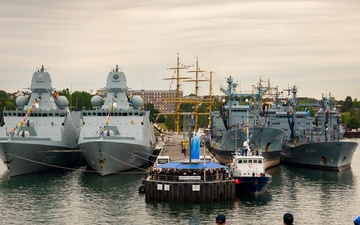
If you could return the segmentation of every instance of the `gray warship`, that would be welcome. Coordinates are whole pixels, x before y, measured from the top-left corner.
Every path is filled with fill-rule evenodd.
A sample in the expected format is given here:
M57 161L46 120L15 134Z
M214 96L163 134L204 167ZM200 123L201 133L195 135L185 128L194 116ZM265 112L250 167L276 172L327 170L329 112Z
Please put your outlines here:
M93 110L82 110L82 116L83 124L80 131L80 136L78 144L89 166L100 175L103 176L137 168L147 165L148 159L154 152L156 145L156 141L152 125L149 120L149 111L143 110L143 99L139 96L128 96L128 89L125 74L116 66L108 75L105 90L106 95L104 99L98 95L93 96L91 100Z
M264 167L267 169L275 166L280 163L280 153L285 132L281 129L267 126L269 124L264 123L263 114L260 112L262 108L262 97L268 89L268 87L263 87L260 82L255 89L257 93L241 94L235 94L237 85L231 76L226 80L228 85L226 89L220 89L225 93L228 98L228 104L223 103L218 112L212 112L212 123L210 128L211 132L211 140L207 142L207 147L220 163L227 164L231 162L231 158L237 149L241 148L244 141L249 141L251 148L255 151L261 153L265 160ZM243 105L237 100L241 97L246 97L251 100L245 105ZM248 131L250 134L250 140L248 140L247 133Z
M353 155L358 145L357 142L344 140L343 137L345 131L340 122L340 115L334 106L334 98L330 95L323 95L320 104L320 108L315 117L310 117L309 111L296 111L297 103L296 99L297 87L293 86L292 90L293 97L288 99L289 106L282 110L278 110L282 107L276 107L279 109L270 113L270 122L272 126L284 129L286 132L283 149L281 153L281 161L286 164L304 167L308 167L317 169L341 171L350 168Z
M17 110L4 110L0 112L0 157L8 169L10 177L57 168L71 167L77 163L80 153L77 149L77 140L78 134L73 123L68 107L68 101L65 96L59 96L57 92L52 87L52 83L50 75L43 66L33 74L30 90L30 97L20 96L16 99Z

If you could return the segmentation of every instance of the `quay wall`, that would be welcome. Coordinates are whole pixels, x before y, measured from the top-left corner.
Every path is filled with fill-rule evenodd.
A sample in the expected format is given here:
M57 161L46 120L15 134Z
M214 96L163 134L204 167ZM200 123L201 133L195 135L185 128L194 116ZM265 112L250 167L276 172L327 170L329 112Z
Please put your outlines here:
M235 191L235 185L233 180L210 181L204 182L172 182L153 180L145 180L145 197L146 201L152 201L175 202L189 202L193 203L210 202L214 202L230 200L234 200L236 195Z

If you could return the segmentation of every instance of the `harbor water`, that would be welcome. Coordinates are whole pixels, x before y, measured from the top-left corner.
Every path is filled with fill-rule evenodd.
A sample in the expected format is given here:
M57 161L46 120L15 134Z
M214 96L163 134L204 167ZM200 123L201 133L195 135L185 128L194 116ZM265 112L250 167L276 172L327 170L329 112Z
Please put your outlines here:
M284 166L279 166L267 171L272 177L272 181L266 193L256 197L247 195L242 196L234 201L215 203L187 204L181 203L146 202L144 194L138 194L138 189L145 175L140 171L103 177L93 173L68 170L56 170L15 177L8 179L4 172L0 180L0 218L1 224L213 224L217 213L221 212L227 215L227 224L282 224L282 217L285 212L291 212L294 216L294 224L333 224L340 225L351 224L355 216L360 215L360 148L359 146L353 157L351 169L339 172L314 170Z

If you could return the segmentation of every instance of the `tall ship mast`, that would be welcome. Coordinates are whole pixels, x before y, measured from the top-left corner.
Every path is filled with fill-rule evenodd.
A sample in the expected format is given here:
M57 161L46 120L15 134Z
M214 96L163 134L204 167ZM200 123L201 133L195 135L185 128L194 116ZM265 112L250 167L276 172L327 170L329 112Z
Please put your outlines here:
M196 70L186 71L190 73L195 73L195 79L191 79L191 77L180 77L180 69L187 69L191 66L186 66L180 63L179 55L178 53L177 60L177 66L169 69L176 71L176 77L168 78L164 78L164 80L176 80L177 85L176 92L176 99L170 98L166 98L165 101L170 102L174 102L176 106L176 111L168 113L160 113L166 115L175 115L175 130L178 134L180 131L180 120L181 122L180 115L189 115L194 117L194 121L192 125L196 131L198 128L198 115L205 115L209 116L211 112L199 113L199 106L202 104L209 104L208 110L211 110L211 105L213 104L212 89L212 71L210 74L210 79L199 79L199 74L206 71L200 69L198 65L198 58L196 61ZM180 92L180 81L184 79L184 82L195 82L195 97L191 98L182 98ZM210 95L209 99L200 99L199 94L199 82L206 82L204 81L210 82ZM194 104L194 110L191 112L181 112L180 104Z
M176 67L168 68L170 70L175 70L176 72L176 77L168 78L164 78L164 80L176 80L176 99L174 100L175 99L169 100L171 99L167 98L167 101L174 101L176 110L175 113L172 114L175 115L175 132L179 133L180 131L180 114L181 116L180 109L181 102L180 85L180 80L184 80L191 79L190 77L181 77L180 74L180 70L187 69L190 67L182 64L180 64L179 53L177 55L177 62Z

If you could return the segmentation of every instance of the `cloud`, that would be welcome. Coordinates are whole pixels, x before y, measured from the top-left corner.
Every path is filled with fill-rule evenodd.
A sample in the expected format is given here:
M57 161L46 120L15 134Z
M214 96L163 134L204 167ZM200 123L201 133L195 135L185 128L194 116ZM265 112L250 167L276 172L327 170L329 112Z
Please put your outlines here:
M180 53L181 60L184 64L193 65L198 57L201 70L214 71L214 92L219 94L220 85L225 85L225 78L231 75L240 80L242 89L251 89L251 85L256 83L260 77L271 79L273 84L284 87L298 83L300 96L306 95L320 98L323 91L332 91L338 93L338 98L343 99L348 95L356 97L360 94L353 85L360 80L358 73L359 69L360 37L360 3L351 0L339 1L206 1L113 1L63 1L4 1L0 3L0 28L4 31L0 38L0 74L5 76L0 89L14 91L29 86L32 72L43 64L48 67L53 79L54 86L61 89L71 86L73 90L82 90L87 91L104 86L107 73L117 64L122 67L128 78L128 85L135 89L168 89L170 83L162 79L173 75L167 68L176 66L176 53ZM194 92L194 88L187 84L181 84L186 93ZM206 83L201 88L202 94L208 93Z

